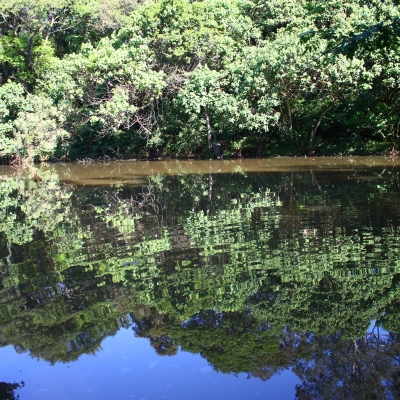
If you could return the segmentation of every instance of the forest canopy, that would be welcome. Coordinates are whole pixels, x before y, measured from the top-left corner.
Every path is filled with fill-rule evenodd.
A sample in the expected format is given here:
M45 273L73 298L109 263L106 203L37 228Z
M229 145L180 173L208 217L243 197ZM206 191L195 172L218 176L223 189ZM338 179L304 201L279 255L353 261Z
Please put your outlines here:
M398 150L400 121L399 106L400 46L398 1L380 0L323 0L244 0L0 0L0 158L2 162L81 159L85 158L210 157L213 143L225 157L314 154L373 154Z

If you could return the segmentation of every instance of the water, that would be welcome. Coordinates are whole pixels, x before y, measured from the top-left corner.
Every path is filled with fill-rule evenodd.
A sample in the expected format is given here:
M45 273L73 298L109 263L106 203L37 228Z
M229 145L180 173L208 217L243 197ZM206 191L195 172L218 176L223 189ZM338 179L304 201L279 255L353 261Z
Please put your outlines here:
M27 170L0 168L0 272L0 388L26 399L192 398L267 399L396 398L400 395L399 343L400 321L400 244L399 171L397 159L365 158L244 160L240 161L131 162L81 165L49 165Z

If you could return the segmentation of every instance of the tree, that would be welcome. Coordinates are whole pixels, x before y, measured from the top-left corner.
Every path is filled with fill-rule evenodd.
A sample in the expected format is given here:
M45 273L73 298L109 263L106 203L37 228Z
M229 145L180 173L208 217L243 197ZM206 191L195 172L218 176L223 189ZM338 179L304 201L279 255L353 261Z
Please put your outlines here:
M64 117L64 113L54 106L50 98L32 95L25 96L22 86L11 81L0 87L0 139L1 143L0 152L0 157L20 162L23 158L28 163L38 159L46 158L53 155L56 148L68 135L66 131L61 128Z

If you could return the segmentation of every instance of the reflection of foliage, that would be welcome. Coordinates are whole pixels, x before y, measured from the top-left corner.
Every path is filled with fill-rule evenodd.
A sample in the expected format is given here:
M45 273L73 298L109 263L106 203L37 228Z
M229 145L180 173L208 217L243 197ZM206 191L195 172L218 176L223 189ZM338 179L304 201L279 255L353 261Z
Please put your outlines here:
M295 371L303 381L301 385L297 385L297 399L323 399L330 398L334 392L337 399L384 398L398 398L399 392L398 378L400 373L400 366L398 360L400 345L398 336L377 331L370 332L363 338L352 340L340 340L340 338L326 338L320 337L314 339L315 344L311 359L304 361L299 361L295 367Z
M19 399L20 397L14 393L14 391L21 388L25 385L23 381L19 383L14 383L0 382L0 399L5 400L10 400Z
M248 310L243 312L221 313L213 310L197 314L182 324L168 319L154 312L139 320L134 320L134 330L137 336L149 338L158 353L163 344L167 344L166 349L172 349L174 355L177 345L181 345L182 350L200 354L207 359L216 370L227 373L245 373L266 381L275 373L291 367L303 382L296 387L298 399L321 399L332 398L332 392L337 399L380 398L397 398L400 393L398 379L400 368L398 357L400 343L398 334L381 330L376 326L360 338L346 339L340 334L325 336L317 336L309 332L302 332L274 327L267 323L260 323Z
M278 350L279 343L278 338L279 330L265 323L261 323L254 318L249 311L234 313L218 313L214 311L208 311L196 315L191 318L180 328L171 329L169 333L176 343L179 343L183 350L199 353L211 363L216 370L227 373L253 372L256 368L264 365L270 356Z
M137 337L148 338L152 347L153 347L158 355L163 356L173 356L178 352L178 348L174 341L167 335L168 326L165 324L161 315L159 315L153 311L151 314L137 321L133 329Z
M13 344L17 349L51 362L75 360L83 353L96 352L105 336L114 334L122 326L133 326L136 336L148 338L159 355L174 355L180 345L183 350L201 353L219 372L245 372L266 380L278 370L292 366L301 372L300 360L310 363L321 342L326 350L334 342L316 338L337 335L348 347L355 337L363 337L372 318L388 329L398 332L399 266L398 188L390 175L372 173L367 178L359 171L349 171L346 181L337 181L337 175L308 173L263 175L183 175L176 177L152 176L144 187L78 188L58 182L50 167L33 171L34 180L25 176L5 177L0 180L1 201L0 214L1 271L0 280L0 345ZM394 371L384 379L396 384ZM319 396L318 388L307 386L306 392L314 391ZM312 366L308 363L302 373L305 377ZM321 358L329 370L331 361ZM303 378L311 385L314 378ZM335 352L344 350L336 345Z
M22 176L19 178L10 177L0 178L0 197L1 201L0 208L1 212L0 217L0 231L6 233L8 239L11 243L22 244L32 241L34 233L38 231L47 232L53 231L55 226L63 221L68 211L68 200L72 193L68 188L61 188L56 177L51 169L42 168L35 170L33 179Z

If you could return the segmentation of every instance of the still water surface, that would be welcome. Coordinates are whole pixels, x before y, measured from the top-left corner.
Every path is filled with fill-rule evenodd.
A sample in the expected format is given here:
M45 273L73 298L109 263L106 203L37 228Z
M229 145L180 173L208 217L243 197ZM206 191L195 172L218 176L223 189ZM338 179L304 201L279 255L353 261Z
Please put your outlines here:
M196 399L318 399L399 398L400 392L400 188L398 159L372 158L279 159L230 161L130 162L84 165L47 165L23 171L5 167L0 168L0 374L1 388L24 399L109 399L113 398Z

